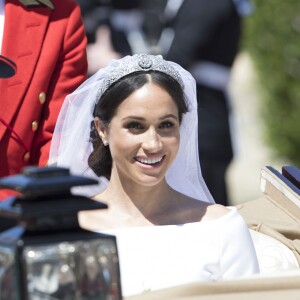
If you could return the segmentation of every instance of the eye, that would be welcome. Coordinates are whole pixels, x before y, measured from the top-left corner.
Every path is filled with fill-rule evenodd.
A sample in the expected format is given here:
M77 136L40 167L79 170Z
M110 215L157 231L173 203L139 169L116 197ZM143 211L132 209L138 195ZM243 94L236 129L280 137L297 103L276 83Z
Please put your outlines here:
M135 131L139 130L142 130L143 128L143 127L140 123L136 122L131 122L127 124L126 125L125 127L130 130L137 130Z
M160 128L167 128L165 129L170 128L176 125L172 122L170 121L165 121L161 123L159 127Z

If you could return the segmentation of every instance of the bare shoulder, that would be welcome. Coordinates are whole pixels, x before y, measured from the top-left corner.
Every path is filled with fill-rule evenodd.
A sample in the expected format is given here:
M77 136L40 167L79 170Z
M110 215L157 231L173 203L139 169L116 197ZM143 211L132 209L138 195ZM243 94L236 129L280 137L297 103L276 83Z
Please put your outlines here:
M218 204L210 204L212 205L208 205L204 216L203 216L202 220L215 220L224 216L230 212L230 209L229 209L222 205Z

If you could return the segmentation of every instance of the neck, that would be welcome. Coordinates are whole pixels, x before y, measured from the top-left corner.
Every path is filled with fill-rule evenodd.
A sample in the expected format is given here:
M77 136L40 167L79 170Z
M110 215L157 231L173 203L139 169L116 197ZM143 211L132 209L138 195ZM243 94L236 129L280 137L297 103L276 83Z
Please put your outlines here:
M142 186L137 184L122 182L118 179L112 177L107 188L103 193L99 194L96 198L107 203L111 209L122 213L136 219L140 218L144 218L152 223L156 216L161 214L169 208L172 203L172 195L174 192L164 180L163 180L154 186Z

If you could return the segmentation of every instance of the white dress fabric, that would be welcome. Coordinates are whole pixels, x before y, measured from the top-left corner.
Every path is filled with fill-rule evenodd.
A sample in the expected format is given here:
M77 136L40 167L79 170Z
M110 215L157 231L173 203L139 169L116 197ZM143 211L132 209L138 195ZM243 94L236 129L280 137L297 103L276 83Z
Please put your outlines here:
M259 272L259 268L254 247L248 227L236 209L232 207L230 212L224 216L216 220L176 225L124 228L109 230L105 232L116 236L120 263L122 293L124 297L143 293L143 292L156 290L179 285L202 281L209 281L222 280L245 277Z

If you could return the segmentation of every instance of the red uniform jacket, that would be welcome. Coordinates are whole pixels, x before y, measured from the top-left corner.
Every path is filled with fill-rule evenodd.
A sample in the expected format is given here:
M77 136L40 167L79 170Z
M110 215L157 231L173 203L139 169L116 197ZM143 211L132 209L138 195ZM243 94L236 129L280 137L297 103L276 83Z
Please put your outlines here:
M0 177L19 173L24 166L29 165L45 166L48 158L51 139L57 117L65 96L76 89L86 78L87 69L86 46L86 39L79 6L72 0L51 0L55 7L53 10L43 5L38 6L26 7L16 0L5 0L5 21L2 48L2 54L17 63L17 74L9 79L0 79ZM0 200L6 195L0 189Z

